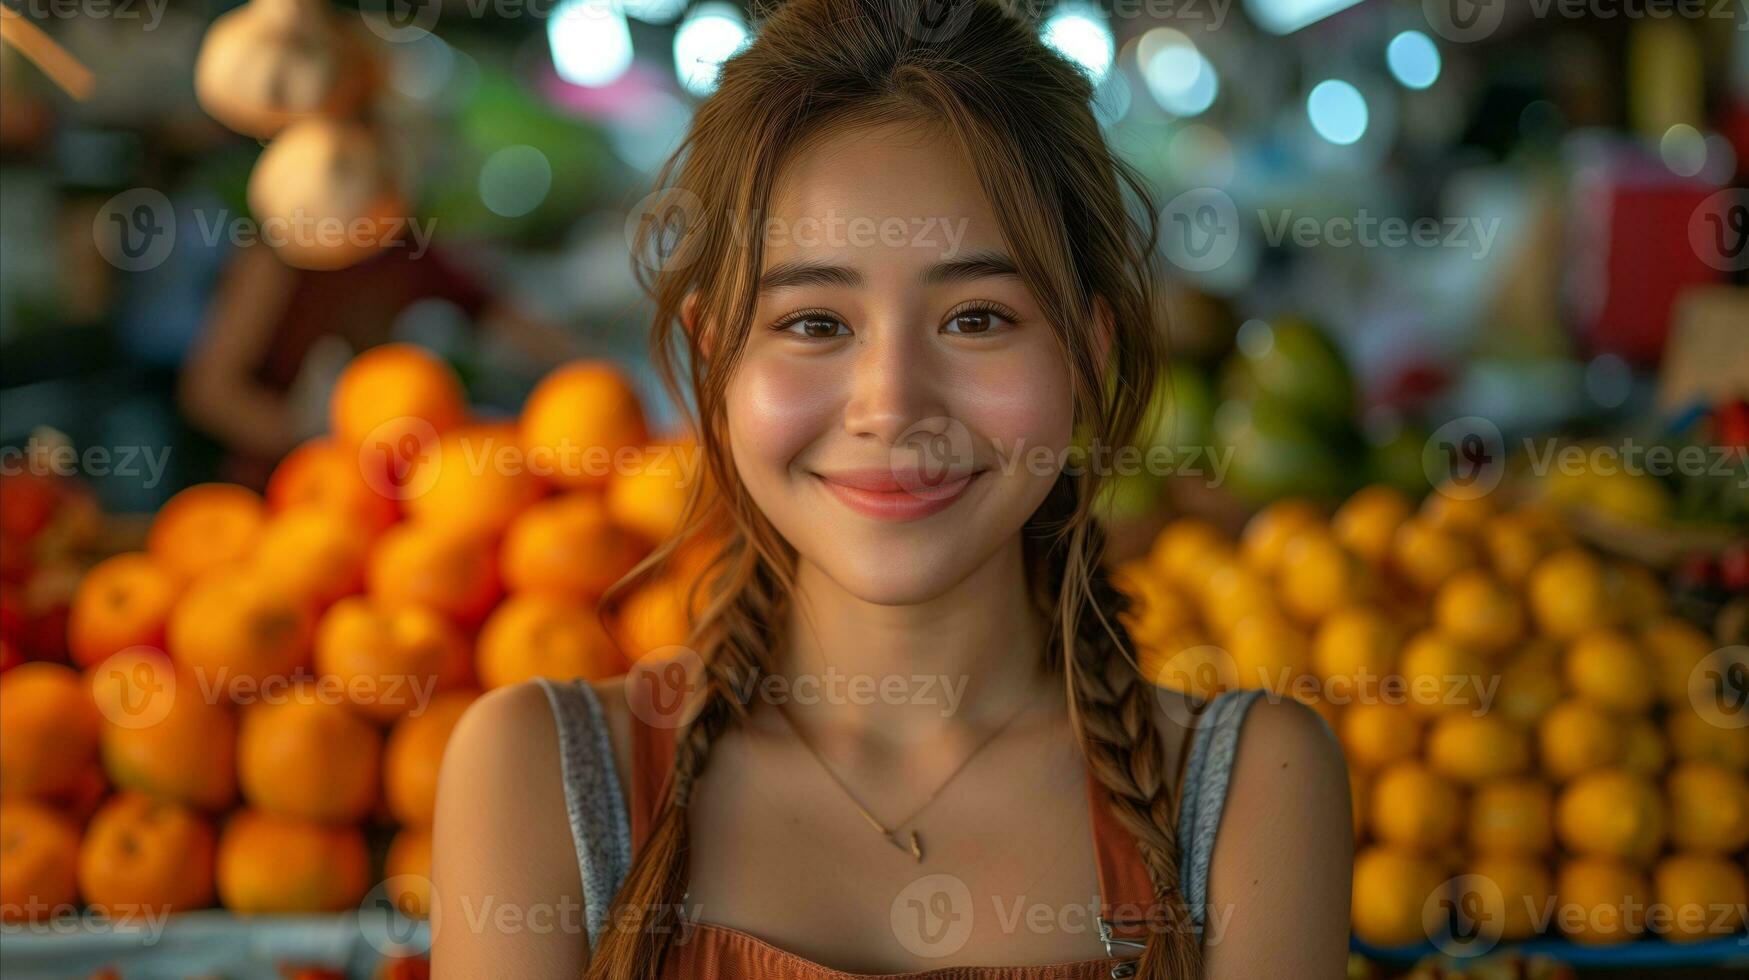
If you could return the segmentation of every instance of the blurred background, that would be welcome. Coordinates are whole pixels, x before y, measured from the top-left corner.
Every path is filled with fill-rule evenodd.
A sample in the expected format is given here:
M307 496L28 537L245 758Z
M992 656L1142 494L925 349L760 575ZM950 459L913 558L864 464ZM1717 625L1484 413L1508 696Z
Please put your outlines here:
M1095 110L1112 144L1150 180L1160 206L1164 316L1174 354L1139 472L1118 477L1101 507L1137 610L1131 627L1162 684L1229 687L1260 661L1327 684L1357 662L1414 673L1415 636L1457 637L1522 693L1496 731L1441 732L1436 712L1367 719L1320 687L1314 699L1349 750L1357 811L1356 976L1385 976L1457 961L1474 976L1727 975L1749 963L1741 911L1749 827L1749 626L1749 14L1741 1L1037 0L1019 8L1098 84ZM282 645L286 673L386 678L414 654L381 649L394 590L372 578L436 561L503 565L411 596L461 665L438 686L457 695L531 676L611 675L647 649L684 640L686 563L613 610L611 637L573 618L671 528L674 493L609 478L449 487L418 504L404 493L414 459L395 458L389 493L346 462L376 422L408 416L525 446L545 433L607 447L684 446L686 437L647 360L651 308L636 288L631 244L656 172L758 15L723 0L128 0L5 0L0 63L0 548L7 695L0 726L8 813L9 895L53 896L8 919L8 975L238 976L292 969L418 974L423 898L377 884L422 875L430 782L447 729L399 735L431 709L357 710L359 731L327 747L364 787L355 807L332 811L251 780L247 745L236 763L136 739L101 695L106 664L140 646L170 651L131 673L212 668L295 595L302 638ZM1715 929L1671 936L1500 920L1481 932L1424 924L1419 900L1463 871L1513 895L1556 895L1594 909L1621 895L1738 909ZM186 808L174 832L157 829L158 873L113 871L140 827L139 798ZM486 545L398 533L450 505L470 513L487 501ZM320 896L249 873L305 845ZM1650 801L1660 822L1612 843L1595 816ZM191 909L141 934L100 924L102 908ZM242 610L230 634L177 637L185 611ZM554 620L573 633L555 659L506 652ZM228 594L202 575L238 560L276 568ZM1491 845L1494 807L1544 830L1504 850ZM545 564L516 550L517 529L575 545ZM242 787L177 788L189 775L238 766ZM206 698L217 732L252 710ZM281 719L261 739L297 746L301 724ZM1640 780L1626 789L1578 782L1604 769ZM292 522L341 500L344 520ZM351 913L368 887L384 919ZM1358 603L1381 610L1378 621L1336 617ZM238 828L237 813L299 825ZM1598 728L1638 731L1634 753ZM1718 678L1704 705L1687 681ZM207 880L184 894L163 878Z

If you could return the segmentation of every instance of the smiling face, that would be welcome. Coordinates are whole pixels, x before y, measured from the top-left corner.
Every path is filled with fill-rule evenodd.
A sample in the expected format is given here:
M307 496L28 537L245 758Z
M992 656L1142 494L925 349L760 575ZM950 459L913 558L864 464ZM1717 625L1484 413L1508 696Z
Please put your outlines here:
M735 467L755 503L797 552L844 589L868 602L908 605L941 595L1007 547L1018 561L1019 530L1050 492L1072 435L1073 391L1068 361L1032 293L1017 274L1000 228L972 170L947 141L911 128L887 125L842 130L789 160L774 191L755 318L727 392L727 423Z

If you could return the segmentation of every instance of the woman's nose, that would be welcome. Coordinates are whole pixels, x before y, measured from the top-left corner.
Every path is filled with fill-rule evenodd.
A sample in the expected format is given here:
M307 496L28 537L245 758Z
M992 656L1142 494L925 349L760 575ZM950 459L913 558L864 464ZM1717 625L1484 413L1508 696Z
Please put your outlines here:
M945 422L948 407L942 390L940 366L931 355L926 336L913 325L899 327L883 324L865 332L854 352L844 422L847 433L853 436L873 435L890 447L914 436L913 428L928 428L930 422Z

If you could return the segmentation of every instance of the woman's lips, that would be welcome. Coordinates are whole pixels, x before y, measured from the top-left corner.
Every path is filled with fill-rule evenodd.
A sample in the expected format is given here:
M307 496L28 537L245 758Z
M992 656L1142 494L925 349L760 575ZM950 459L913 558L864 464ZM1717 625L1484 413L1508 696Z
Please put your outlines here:
M935 514L951 506L983 471L974 471L956 479L926 486L920 481L899 481L889 474L882 478L870 478L862 474L847 475L842 479L856 481L857 485L817 473L813 475L831 492L853 510L872 519L895 522L916 520Z

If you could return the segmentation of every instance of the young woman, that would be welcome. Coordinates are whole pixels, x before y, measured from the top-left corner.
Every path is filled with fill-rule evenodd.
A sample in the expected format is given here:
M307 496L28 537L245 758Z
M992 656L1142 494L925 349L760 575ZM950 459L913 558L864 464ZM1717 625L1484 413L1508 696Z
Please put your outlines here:
M728 63L660 180L668 220L648 227L636 250L658 309L654 350L676 397L693 396L706 469L683 535L719 541L688 647L615 683L536 683L489 692L458 724L443 762L434 851L434 967L437 977L610 977L1337 978L1345 971L1352 847L1347 779L1334 738L1310 708L1245 690L1198 701L1144 681L1117 615L1127 607L1099 564L1103 539L1089 506L1105 474L1084 448L1121 446L1138 428L1163 356L1152 300L1150 195L1109 150L1089 109L1090 81L992 0L941 7L912 0L793 0L768 15L752 45Z

